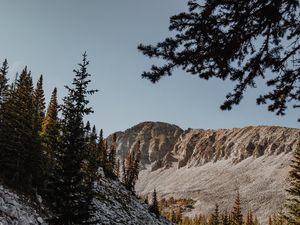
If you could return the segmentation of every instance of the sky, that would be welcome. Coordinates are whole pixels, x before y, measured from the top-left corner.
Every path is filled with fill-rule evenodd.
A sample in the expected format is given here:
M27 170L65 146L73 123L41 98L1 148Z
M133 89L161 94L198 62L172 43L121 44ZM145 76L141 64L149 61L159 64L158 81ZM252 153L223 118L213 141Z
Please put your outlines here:
M280 117L267 110L266 106L256 106L255 99L259 94L265 92L262 81L257 88L248 91L241 104L230 111L221 111L219 107L225 99L225 95L235 87L233 83L214 79L206 81L185 73L181 70L175 70L173 76L164 78L156 84L141 78L141 73L150 68L151 64L159 62L150 60L137 50L138 43L154 44L170 35L168 28L170 16L186 10L186 1L178 0L82 0L25 0L1 0L0 25L1 29L0 42L0 60L8 59L10 69L9 74L11 80L26 64L31 71L35 82L42 73L44 77L44 88L48 102L53 88L57 87L60 100L67 94L63 86L70 84L74 75L73 71L82 58L82 53L86 50L90 64L87 71L92 75L91 87L100 91L88 99L95 112L87 118L99 129L103 129L105 135L129 128L140 122L147 121L160 121L175 124L185 129L190 128L202 128L207 129L228 128L261 125L275 125L289 127L300 127L297 121L299 110L289 109L286 116Z

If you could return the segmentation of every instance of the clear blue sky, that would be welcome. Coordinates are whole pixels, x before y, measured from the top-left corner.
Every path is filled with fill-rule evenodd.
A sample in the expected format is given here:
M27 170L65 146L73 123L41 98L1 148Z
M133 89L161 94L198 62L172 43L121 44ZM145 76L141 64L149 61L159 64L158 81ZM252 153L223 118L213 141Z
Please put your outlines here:
M72 70L81 59L81 54L86 50L91 63L89 71L92 75L92 86L100 90L95 96L90 99L96 113L88 118L99 128L103 128L106 135L112 132L126 129L142 121L162 121L176 124L184 128L217 128L240 127L251 125L275 125L291 127L300 127L296 121L300 111L290 109L285 117L279 117L267 111L265 107L259 107L255 105L255 97L262 89L251 90L245 97L243 103L229 112L223 112L219 108L225 96L233 87L232 83L218 80L204 81L178 70L170 77L162 79L159 83L154 85L140 77L143 70L147 70L153 62L137 51L137 44L142 43L156 43L168 35L168 25L170 16L186 9L186 1L178 0L50 0L28 0L24 1L10 0L2 0L1 4L0 23L1 30L0 41L0 61L8 58L11 77L26 64L32 72L35 81L40 74L44 75L46 96L48 101L50 94L55 85L58 89L60 99L66 94L63 85L71 83L73 75Z

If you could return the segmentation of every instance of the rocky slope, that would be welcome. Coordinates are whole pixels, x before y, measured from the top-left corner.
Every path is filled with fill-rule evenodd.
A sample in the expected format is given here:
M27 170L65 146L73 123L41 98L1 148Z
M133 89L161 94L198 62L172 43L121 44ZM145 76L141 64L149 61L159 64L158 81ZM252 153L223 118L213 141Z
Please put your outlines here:
M211 211L217 201L220 205L222 210L226 209L230 210L236 191L240 191L244 210L251 208L258 216L260 220L264 223L269 215L276 212L282 205L286 196L285 190L287 183L290 159L300 137L300 129L261 126L253 127L213 130L193 129L183 130L177 126L158 122L143 122L123 132L118 132L118 140L117 152L120 157L124 157L133 147L137 140L141 141L142 169L136 187L139 194L145 195L151 192L156 188L160 197L193 198L196 202L193 210L186 213L191 216L200 212L205 213Z
M27 198L21 197L19 196L1 185L0 186L0 224L3 225L47 225L41 215L38 214L36 210L32 208L26 199Z
M98 197L94 200L97 207L96 216L99 221L98 225L137 225L141 224L146 225L169 225L172 224L165 219L160 217L157 217L148 211L148 205L144 204L142 200L134 196L121 185L119 181L105 179L103 178L98 182L97 189ZM21 197L0 185L0 225L47 225L46 220L43 216L39 215L37 211L31 207L25 197Z
M98 225L170 225L172 224L162 217L157 217L153 214L149 212L148 207L142 200L134 196L121 185L119 181L109 180L105 179L101 179L97 187L98 197L95 201L97 208L96 217L101 221Z

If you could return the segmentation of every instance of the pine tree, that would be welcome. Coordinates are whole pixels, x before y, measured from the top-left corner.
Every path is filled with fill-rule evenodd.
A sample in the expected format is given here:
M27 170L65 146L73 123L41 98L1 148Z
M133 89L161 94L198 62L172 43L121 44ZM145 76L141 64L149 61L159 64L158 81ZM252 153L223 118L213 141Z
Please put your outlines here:
M243 225L243 216L241 210L240 195L238 191L236 197L235 202L233 207L232 216L232 224L235 225Z
M124 178L124 184L127 190L132 190L132 183L131 181L133 180L132 175L133 175L132 170L133 172L134 156L134 152L132 151L133 152L128 152L128 155L125 161L125 165Z
M273 225L272 216L269 216L269 225Z
M138 177L140 168L140 166L141 150L140 141L138 141L135 146L135 148L134 153L135 151L134 160L133 169L132 173L133 173L132 177L133 177L132 183L133 191L135 186L137 179L138 181Z
M100 164L103 168L104 172L105 170L104 168L107 163L107 150L105 141L103 137L103 131L101 128L99 135L99 139L98 144L97 146L100 158Z
M7 60L6 58L2 64L2 67L0 69L0 108L1 110L1 106L5 99L8 89L8 77L7 79L8 69L9 69Z
M58 107L57 96L57 88L54 88L47 111L45 119L43 120L41 136L42 136L44 149L44 155L46 155L47 160L52 162L53 163L55 159L55 154L58 154L59 138L59 126L58 111L59 105Z
M101 165L100 156L100 152L98 151L97 138L98 140L96 128L97 127L93 126L91 131L87 137L88 146L87 159L88 157L87 166L87 170L88 174L92 177L89 178L92 180L96 178L97 181L98 177L98 170ZM88 127L87 125L86 128Z
M44 168L43 149L42 144L42 140L41 136L42 128L43 121L45 117L45 100L43 86L43 79L42 74L37 82L37 86L33 92L32 100L34 109L34 115L33 130L35 138L33 139L33 143L32 150L34 150L35 151L30 154L30 163L31 161L29 168L31 168L35 178L35 181L33 181L35 188L42 189L44 185L44 172L46 168Z
M121 167L120 163L120 159L119 158L116 162L115 169L114 168L114 173L117 178L120 178L120 171Z
M133 192L134 192L135 185L138 178L139 170L140 154L141 156L140 147L140 141L138 141L135 145L132 152L129 152L125 163L124 180L125 187L129 190Z
M215 206L215 209L213 215L212 213L211 219L209 224L212 225L219 225L220 221L219 214L219 207L217 203Z
M272 218L273 217L269 216L268 225L273 225Z
M91 129L91 126L89 121L87 121L87 122L84 129L85 129L85 133L87 140L88 141L89 141Z
M43 191L44 198L51 204L53 199L54 199L55 193L53 192L55 188L53 186L55 182L55 177L57 176L56 172L58 171L58 166L57 162L59 153L60 136L60 132L58 114L57 90L58 89L54 88L51 97L48 107L45 119L43 120L41 136L42 138L42 142L45 173L44 174L45 179Z
M88 90L88 85L91 81L89 79L90 75L87 71L88 63L86 53L84 53L82 63L79 64L79 69L74 70L75 76L72 83L72 87L66 86L69 94L63 99L61 127L62 137L61 136L60 153L58 159L59 166L58 170L55 188L56 197L54 200L55 205L52 209L54 213L54 217L52 220L55 224L68 225L83 224L92 223L93 214L95 209L92 201L95 194L93 186L95 184L90 179L91 176L84 171L82 167L87 160L86 155L88 145L86 143L84 124L83 120L85 115L87 115L93 112L91 107L88 107L87 95L94 94L96 90Z
M34 101L34 105L37 111L37 118L39 126L38 129L40 133L42 130L42 124L45 117L45 110L46 106L45 105L45 99L43 87L43 76L41 75L36 85L36 87L34 91L34 95L33 97Z
M254 222L252 210L249 210L247 214L246 225L254 225Z
M33 101L33 88L31 75L25 67L13 87L15 87L9 91L7 99L3 105L3 115L0 133L0 169L2 177L6 184L19 190L25 192L32 192L33 189L40 188L42 182L41 178L42 164L42 154L40 138L37 128L38 124L35 107Z
M287 212L286 218L288 222L288 224L300 224L300 141L294 153L294 157L291 164L291 168L292 168L289 174L289 179L290 186L287 190L288 194L289 192L289 197L286 204Z
M225 210L224 215L222 221L222 225L231 225L230 218L229 218L227 210Z
M159 214L160 216L158 203L156 190L155 188L152 194L151 204L149 208L150 212L154 213L158 218Z
M121 170L121 180L124 185L126 181L126 170L125 159L122 159Z
M116 161L116 146L117 138L116 134L113 134L112 141L109 151L108 155L108 159L106 168L105 173L106 171L106 176L110 177L111 178L115 178L115 174L114 172Z
M8 72L8 64L6 58L5 61L3 63L1 68L0 69L0 133L5 131L1 131L2 128L3 130L3 113L4 113L3 109L3 105L5 101L8 94L8 80L7 76ZM1 149L0 151L0 157L1 155Z

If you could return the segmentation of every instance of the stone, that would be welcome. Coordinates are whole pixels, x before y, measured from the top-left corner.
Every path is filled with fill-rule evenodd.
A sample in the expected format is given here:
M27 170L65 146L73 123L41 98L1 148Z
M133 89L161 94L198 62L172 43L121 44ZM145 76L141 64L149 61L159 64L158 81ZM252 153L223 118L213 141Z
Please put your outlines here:
M44 223L44 220L40 217L38 217L37 220L40 224Z

